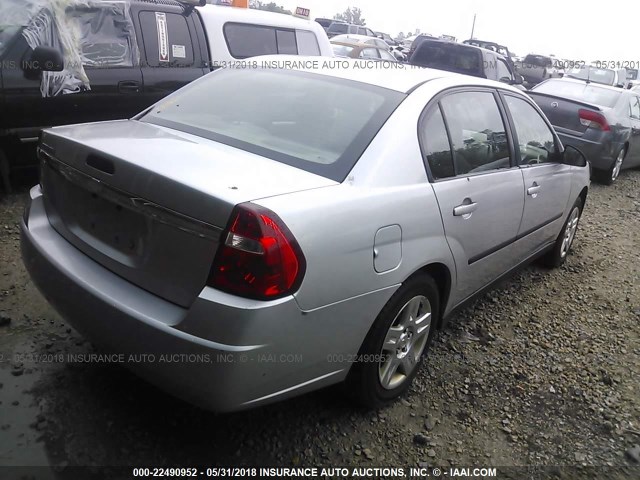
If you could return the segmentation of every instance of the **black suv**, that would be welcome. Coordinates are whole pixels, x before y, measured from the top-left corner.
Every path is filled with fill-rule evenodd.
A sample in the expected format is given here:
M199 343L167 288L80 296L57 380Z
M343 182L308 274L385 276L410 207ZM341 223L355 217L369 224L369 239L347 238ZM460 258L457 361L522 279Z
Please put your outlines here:
M504 56L492 51L474 46L435 39L425 38L414 51L409 60L410 64L418 66L442 70L484 78L518 86L524 90L522 77L517 74Z

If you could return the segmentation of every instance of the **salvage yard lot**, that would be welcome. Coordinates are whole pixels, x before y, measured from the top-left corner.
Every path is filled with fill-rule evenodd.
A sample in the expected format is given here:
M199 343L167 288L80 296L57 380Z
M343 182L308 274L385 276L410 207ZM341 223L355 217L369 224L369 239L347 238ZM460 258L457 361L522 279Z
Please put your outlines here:
M439 466L578 465L633 465L639 454L634 447L640 440L640 171L626 171L611 188L592 184L573 252L564 266L554 272L535 265L527 268L456 316L438 337L408 397L377 413L360 410L341 398L338 387L256 410L227 415L210 414L166 395L116 365L37 361L94 352L91 346L61 320L32 285L20 258L19 223L27 196L26 189L0 201L0 312L0 464L5 465L267 465L435 465Z

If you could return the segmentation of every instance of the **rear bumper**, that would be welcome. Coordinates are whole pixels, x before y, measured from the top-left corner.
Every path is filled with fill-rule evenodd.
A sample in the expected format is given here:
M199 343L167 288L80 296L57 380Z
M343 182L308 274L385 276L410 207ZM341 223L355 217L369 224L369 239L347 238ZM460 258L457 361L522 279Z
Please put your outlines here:
M23 260L35 284L59 313L87 339L108 351L125 355L125 366L165 391L203 408L224 412L247 408L293 396L343 380L348 372L347 357L356 353L377 312L370 316L366 308L379 309L392 294L393 290L367 295L310 312L301 312L293 296L268 303L241 299L206 287L189 309L182 308L150 293L105 269L71 245L52 228L46 215L39 187L34 187L22 224L21 243ZM351 324L343 319L355 319L354 312L364 314L360 322ZM331 328L341 324L344 331L330 332Z
M555 126L555 128L563 145L571 145L577 148L583 152L594 169L603 170L609 169L614 164L616 148L611 142L601 138L595 139L590 139L573 135L566 130Z

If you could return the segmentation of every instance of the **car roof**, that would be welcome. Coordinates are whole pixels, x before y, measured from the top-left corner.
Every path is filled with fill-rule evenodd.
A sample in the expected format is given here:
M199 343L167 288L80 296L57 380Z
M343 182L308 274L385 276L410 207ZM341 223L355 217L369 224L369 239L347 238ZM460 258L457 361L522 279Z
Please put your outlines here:
M201 7L196 7L205 22L209 20L217 20L222 19L226 22L234 22L256 24L271 26L278 26L286 28L303 28L307 30L315 30L318 23L314 21L304 19L290 15L286 15L278 13L261 10L218 5L208 5Z
M455 42L444 39L434 38L428 38L415 48L417 50L424 47L422 46L429 43L427 42L437 42L442 44L453 45L461 48L478 50L485 53L489 53L496 56L506 60L507 57L504 55L495 51L480 47L476 45L472 45L468 44Z
M370 41L373 39L379 39L376 37L369 36L358 34L342 34L336 36L331 39L332 41L334 40L342 42L349 40L353 40L352 44L353 43L362 43Z
M428 81L443 78L459 78L461 84L493 87L497 87L520 93L518 89L505 84L494 81L436 69L424 68L398 63L384 62L375 62L376 66L372 68L370 60L318 57L309 57L289 55L267 55L253 58L258 62L258 66L264 65L270 68L275 65L288 69L309 72L336 78L355 81L393 90L403 93L409 93L415 88ZM387 64L389 68L378 67Z

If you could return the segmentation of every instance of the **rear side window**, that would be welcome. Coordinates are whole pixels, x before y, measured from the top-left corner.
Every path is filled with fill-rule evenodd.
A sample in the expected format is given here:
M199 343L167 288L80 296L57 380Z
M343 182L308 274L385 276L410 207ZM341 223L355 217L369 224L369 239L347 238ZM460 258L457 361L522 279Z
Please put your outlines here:
M436 108L428 117L424 123L420 125L420 135L422 147L432 175L435 180L451 177L455 175L451 150L449 141L446 129L440 108Z
M304 30L296 30L296 36L298 51L299 55L314 56L320 56L321 54L320 49L316 35L313 32Z
M349 26L348 24L340 23L333 23L329 26L328 31L328 33L343 34L348 33L349 31Z
M442 99L441 104L448 127L454 154L455 171L457 175L472 174L511 166L510 153L505 126L494 96L491 92L462 92L452 94Z
M143 11L139 15L147 64L151 67L189 67L194 65L194 54L191 36L186 20L183 16L171 13Z
M549 162L551 158L551 154L555 152L555 143L553 134L549 127L534 107L522 99L513 97L509 95L505 99L513 120L517 136L521 160L520 163L529 165Z
M224 26L224 34L230 53L234 58L241 59L264 55L281 54L319 56L320 50L317 39L314 33L310 31L286 29L260 25L229 23Z

